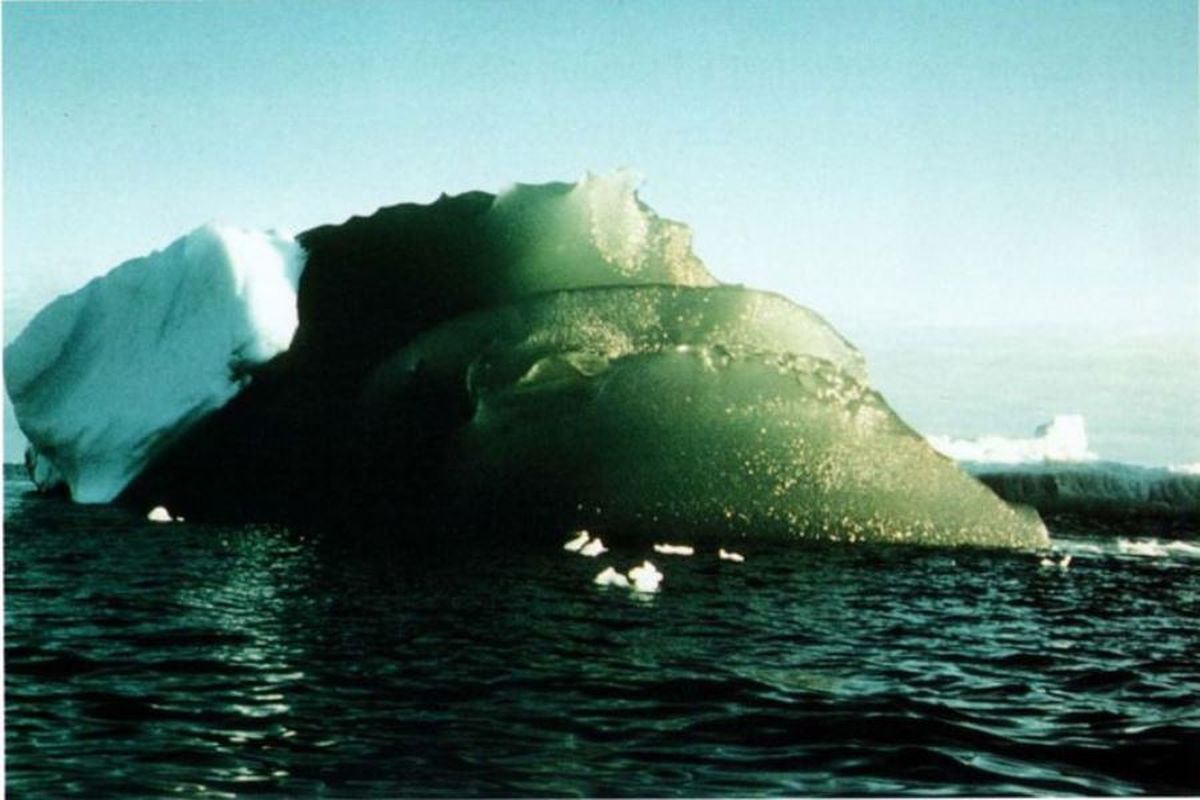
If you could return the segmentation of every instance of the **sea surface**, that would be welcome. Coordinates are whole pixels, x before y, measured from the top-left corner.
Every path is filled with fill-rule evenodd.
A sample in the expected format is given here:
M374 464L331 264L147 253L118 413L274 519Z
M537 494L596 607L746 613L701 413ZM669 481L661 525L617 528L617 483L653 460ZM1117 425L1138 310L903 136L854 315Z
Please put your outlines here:
M399 542L369 544L354 529L300 532L280 527L156 524L128 510L80 507L31 494L31 484L7 470L4 532L7 786L10 797L463 796L959 795L1200 794L1200 550L1193 531L1151 542L1140 527L1053 529L1057 556L1071 554L1069 566L1041 566L1040 554L857 546L788 548L747 541L725 543L745 555L745 563L722 561L709 546L687 559L625 549L590 559L560 549L566 533L513 530L511 543L409 550ZM604 565L625 569L649 557L665 575L660 592L648 596L591 584Z

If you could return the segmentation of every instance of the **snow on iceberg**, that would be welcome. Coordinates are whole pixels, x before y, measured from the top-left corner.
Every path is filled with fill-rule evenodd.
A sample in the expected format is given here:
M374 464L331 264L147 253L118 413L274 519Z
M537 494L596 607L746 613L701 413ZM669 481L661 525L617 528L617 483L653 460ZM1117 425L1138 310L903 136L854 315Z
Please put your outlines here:
M31 443L27 461L43 489L60 480L66 483L74 500L85 503L110 502L156 456L192 424L227 403L249 379L249 370L288 348L297 326L296 289L305 262L302 248L291 236L209 224L190 233L162 250L127 262L47 306L5 350L4 374L19 424Z
M956 461L997 464L1021 464L1046 462L1085 462L1097 460L1097 455L1089 450L1084 419L1080 414L1057 415L1052 421L1037 428L1033 438L1010 438L993 434L973 439L957 439L940 435L931 435L927 439L933 447Z

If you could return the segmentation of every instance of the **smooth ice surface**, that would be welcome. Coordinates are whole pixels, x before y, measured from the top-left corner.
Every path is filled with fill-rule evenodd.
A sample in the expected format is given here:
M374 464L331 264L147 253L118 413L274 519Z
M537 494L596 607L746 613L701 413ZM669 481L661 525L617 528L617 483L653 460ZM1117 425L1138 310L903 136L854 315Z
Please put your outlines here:
M199 228L163 250L125 263L43 309L5 352L5 379L21 428L30 440L32 473L49 483L61 477L77 502L109 502L160 452L189 426L229 401L249 379L249 371L287 348L297 327L296 288L304 263L302 248L288 235L209 225Z
M1013 464L1052 462L1084 462L1097 460L1098 456L1089 449L1084 418L1076 414L1057 415L1051 422L1038 427L1033 438L1012 438L996 435L985 436L974 439L957 439L940 435L931 435L927 439L934 448L955 460L980 463Z

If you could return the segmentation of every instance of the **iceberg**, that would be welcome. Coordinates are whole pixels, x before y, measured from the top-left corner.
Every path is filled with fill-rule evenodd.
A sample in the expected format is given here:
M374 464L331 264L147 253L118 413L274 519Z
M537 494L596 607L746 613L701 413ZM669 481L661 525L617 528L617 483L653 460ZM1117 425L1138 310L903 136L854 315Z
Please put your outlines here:
M1038 515L1007 505L906 426L871 387L862 355L820 316L777 295L718 283L691 249L688 227L658 215L637 197L635 176L622 172L569 184L517 185L497 196L479 192L396 206L290 237L205 227L160 253L127 264L47 308L7 351L6 378L42 476L62 475L76 500L162 505L192 518L265 519L303 524L371 520L390 535L559 535L563 530L603 532L605 541L659 541L666 530L722 543L745 538L1033 547L1047 543Z
M143 469L200 419L226 404L249 380L254 368L287 349L297 325L296 288L305 261L300 246L291 236L210 225L191 232L163 250L127 262L45 307L5 350L4 377L20 426L31 443L27 458L34 481L45 489L64 483L77 503L101 503L113 500Z
M1023 439L992 435L971 439L957 439L946 436L934 435L927 437L934 448L957 461L998 464L1018 464L1052 462L1085 462L1097 460L1098 456L1088 448L1084 417L1077 414L1062 414L1036 429L1034 437Z
M1091 518L1134 517L1200 522L1200 473L1188 466L1152 467L1106 461L1089 448L1084 419L1080 414L1058 415L1037 428L1033 438L1015 438L993 435L972 439L959 439L935 435L927 438L934 448L960 462L961 466L1009 502L1032 506L1045 515L1069 514Z

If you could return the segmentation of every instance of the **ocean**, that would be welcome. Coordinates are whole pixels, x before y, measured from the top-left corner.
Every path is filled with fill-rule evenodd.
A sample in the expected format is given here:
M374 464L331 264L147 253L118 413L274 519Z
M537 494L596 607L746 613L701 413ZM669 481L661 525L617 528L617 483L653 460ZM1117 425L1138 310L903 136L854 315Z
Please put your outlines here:
M625 548L591 559L561 549L558 532L513 530L511 541L413 548L385 532L151 522L124 508L78 506L34 494L18 468L9 467L5 483L5 647L7 786L10 797L184 796L189 797L960 795L1196 794L1200 789L1200 550L1193 534L1153 540L1135 522L1116 529L1052 526L1055 563L1029 552L838 546L787 547L748 540L727 544L746 556L742 563L719 560L711 547L684 558ZM606 564L624 569L649 557L665 576L659 592L646 595L591 583Z

